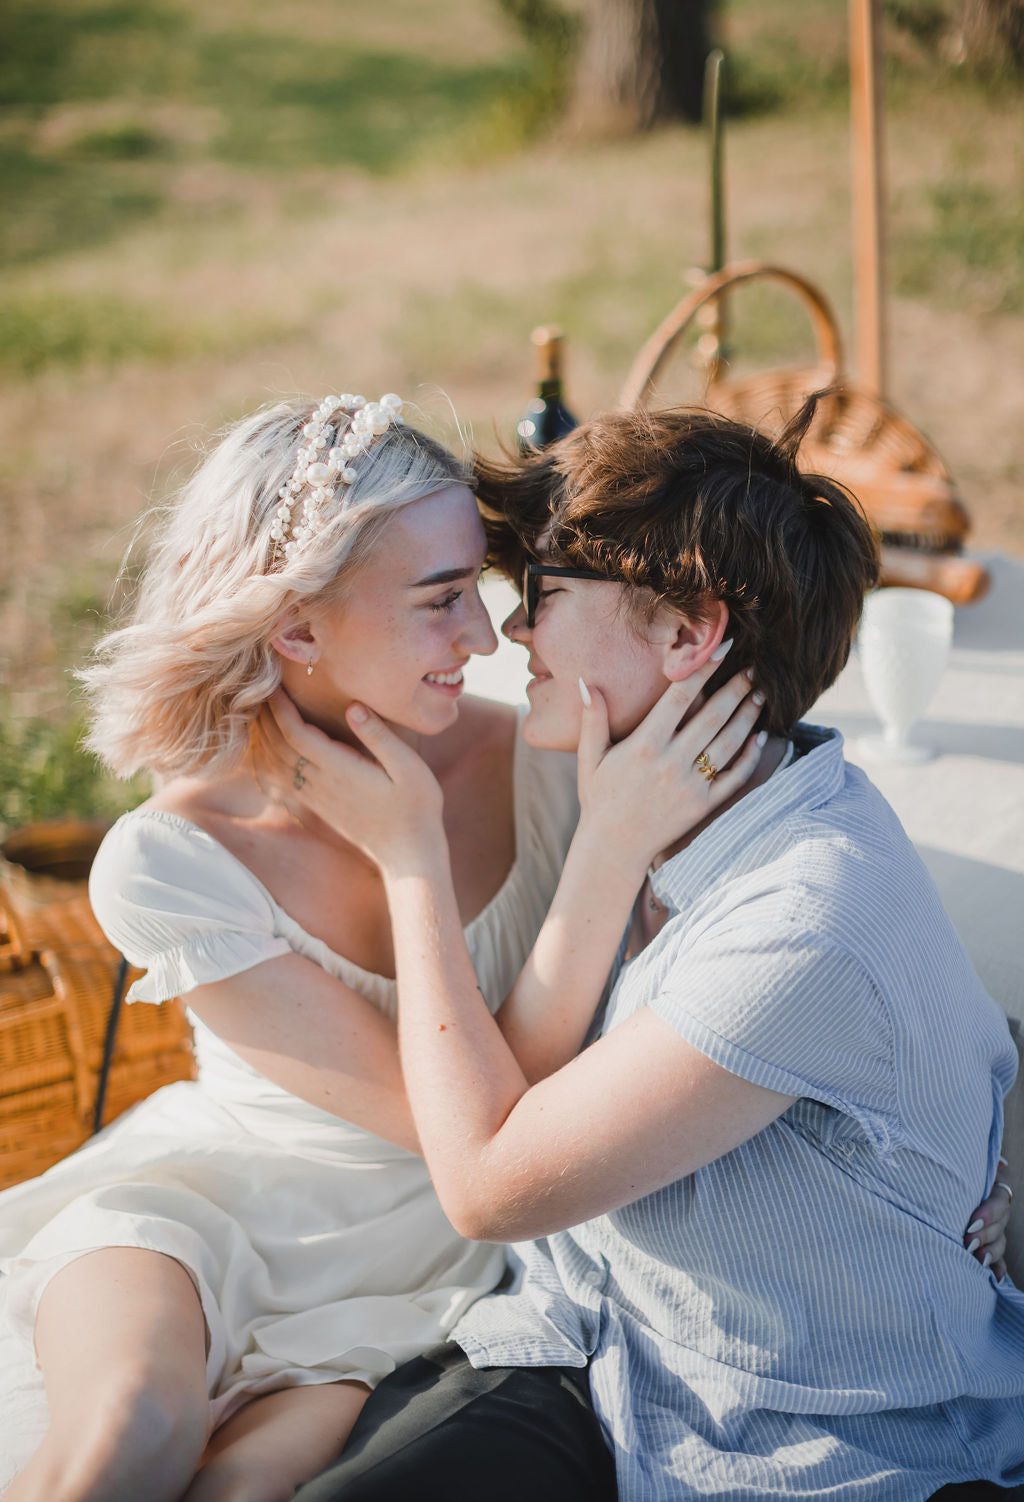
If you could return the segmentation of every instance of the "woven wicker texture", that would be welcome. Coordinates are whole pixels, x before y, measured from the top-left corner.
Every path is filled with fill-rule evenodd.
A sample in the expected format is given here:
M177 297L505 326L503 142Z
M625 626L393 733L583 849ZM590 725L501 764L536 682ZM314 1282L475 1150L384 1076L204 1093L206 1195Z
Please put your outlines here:
M957 555L969 530L969 517L945 464L923 434L886 402L849 382L844 375L841 337L833 311L822 293L803 278L783 268L755 261L728 267L705 280L673 309L636 356L619 400L628 409L649 404L656 394L658 379L702 310L726 293L756 281L774 281L797 296L810 316L817 345L816 363L805 367L781 367L740 379L728 379L713 364L702 401L708 408L776 436L812 391L836 388L820 405L798 456L802 469L835 477L857 496L882 540L883 582L935 589L961 605L982 598L990 582L984 567Z
M105 1037L119 956L107 942L92 913L85 888L88 870L105 828L102 824L55 821L16 832L4 843L0 881L0 1188L39 1173L82 1144L90 1134ZM195 1077L190 1030L180 1002L125 1007L119 1021L104 1110L105 1123L165 1083Z

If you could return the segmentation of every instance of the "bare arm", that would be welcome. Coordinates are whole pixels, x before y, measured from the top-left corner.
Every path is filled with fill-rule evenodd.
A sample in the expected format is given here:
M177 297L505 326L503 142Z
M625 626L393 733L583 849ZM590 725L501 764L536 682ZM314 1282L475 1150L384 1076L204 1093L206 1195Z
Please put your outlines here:
M400 1069L395 1026L356 992L302 956L291 954L265 961L236 976L197 988L186 998L194 1013L249 1064L281 1087L328 1112L416 1153L421 1152Z
M753 1085L716 1066L646 1008L550 1077L531 1086L499 1030L480 1001L466 952L450 942L458 916L448 892L442 851L434 856L384 874L395 918L395 942L401 1000L399 1030L404 1074L424 1153L445 1212L459 1231L477 1239L503 1241L543 1235L615 1208L690 1173L754 1135L788 1107L793 1098Z
M400 1000L399 1037L406 1083L420 1140L443 1206L458 1230L477 1239L503 1240L543 1234L626 1202L694 1170L757 1132L790 1104L791 1098L750 1084L713 1064L647 1011L534 1085L483 1002L462 934L445 841L438 837L440 790L423 779L418 758L377 719L355 706L348 719L380 761L368 764L359 839L380 861L392 917ZM655 835L638 866L624 858L624 876L613 884L606 902L626 912L645 863L660 841ZM595 877L577 869L566 883L564 908L555 903L556 930L584 891L591 902ZM596 997L578 995L555 1027L556 1044L591 1014ZM553 1001L539 974L529 997L540 1008ZM688 767L695 752L687 744L680 757ZM563 943L554 971L571 951ZM708 744L704 730L697 727L697 746ZM636 829L624 832L623 851Z
M416 1124L443 1206L457 1228L477 1238L500 1240L566 1224L629 1199L698 1165L678 1155L688 1134L699 1152L715 1157L783 1109L789 1100L734 1079L651 1019L662 1057L666 1032L675 1051L684 1050L690 1073L719 1080L723 1105L717 1119L700 1091L690 1113L672 1090L643 1096L648 1115L637 1109L635 1070L620 1071L605 1042L597 1053L610 1077L594 1087L610 1100L621 1099L623 1132L589 1137L570 1124L587 1118L579 1094L589 1089L590 1055L546 1079L578 1051L649 858L666 842L666 809L684 833L741 786L752 772L759 748L749 734L761 706L751 697L749 679L740 674L680 729L676 729L704 681L697 675L672 686L639 730L619 747L610 747L603 704L595 694L581 745L581 824L556 898L528 966L503 1010L508 1038L486 1009L465 944L441 821L441 791L419 758L368 712L353 706L348 719L378 760L371 761L305 727L284 703L273 710L290 751L307 757L308 800L317 813L337 821L337 787L349 792L344 832L378 860L384 876L396 941L403 1059ZM699 751L713 748L714 761L729 769L711 784L693 770ZM569 1129L589 1157L567 1167L555 1129ZM636 1151L646 1166L643 1186L637 1187ZM609 1154L617 1141L617 1174Z

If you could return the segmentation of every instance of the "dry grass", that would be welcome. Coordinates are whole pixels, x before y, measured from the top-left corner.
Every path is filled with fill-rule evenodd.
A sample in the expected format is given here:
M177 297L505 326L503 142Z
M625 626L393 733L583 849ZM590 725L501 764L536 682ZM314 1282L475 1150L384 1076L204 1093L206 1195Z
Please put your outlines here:
M65 141L131 121L179 144L159 166L160 212L118 222L115 235L14 265L0 299L0 335L14 308L28 309L52 344L47 358L18 365L9 351L0 392L0 520L7 543L0 557L0 672L17 713L62 716L69 698L66 667L95 630L135 520L148 501L168 494L204 436L225 420L283 392L336 389L402 390L444 426L448 399L484 448L511 432L530 383L528 330L541 319L559 319L568 329L570 402L581 415L613 402L633 351L685 287L684 272L706 254L704 144L693 130L668 130L637 142L589 146L557 140L522 151L485 152L472 132L439 138L436 152L381 177L351 161L264 171L206 150L218 127L203 103L57 103L30 124L58 153ZM889 150L896 294L892 298L892 397L937 441L968 497L978 543L1024 554L1024 460L1018 415L1024 390L1024 330L1012 215L1024 182L1019 96L959 90L955 111L912 79L894 107ZM823 96L802 113L741 116L727 140L732 252L770 257L812 276L834 298L849 331L851 311L847 125L843 105ZM456 0L432 6L406 1L359 12L360 48L422 48L476 68L500 62L510 44L492 7ZM335 7L321 0L249 8L234 0L211 11L189 0L203 26L287 27L311 37L337 24ZM973 268L942 220L935 193L968 180L990 191L994 227ZM783 305L758 307L737 328L748 360L769 363L797 355L804 335ZM836 52L836 6L824 3L814 22ZM921 247L932 239L938 252L922 263Z

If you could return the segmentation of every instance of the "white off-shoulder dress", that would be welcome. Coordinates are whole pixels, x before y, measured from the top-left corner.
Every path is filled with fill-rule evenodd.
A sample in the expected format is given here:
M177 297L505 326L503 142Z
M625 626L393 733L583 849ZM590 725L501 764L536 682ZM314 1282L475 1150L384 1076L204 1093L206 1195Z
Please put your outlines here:
M200 1293L208 1331L207 1375L213 1422L221 1423L248 1398L286 1386L353 1378L373 1385L402 1362L445 1336L470 1304L499 1280L505 1265L501 1248L459 1238L443 1214L421 1158L292 1095L255 1071L194 1017L199 1079L162 1088L44 1175L0 1195L0 1490L30 1455L45 1428L45 1402L32 1354L33 1327L40 1294L56 1271L89 1250L112 1246L148 1248L174 1257L190 1272ZM244 865L197 825L170 813L142 808L119 819L102 845L90 878L93 906L112 942L147 973L129 992L131 1002L157 1002L289 952L299 952L348 984L390 1017L396 1012L395 981L364 971L303 930ZM530 748L517 736L514 771L516 858L504 885L465 933L487 1003L495 1010L520 970L552 897L577 817L574 758Z

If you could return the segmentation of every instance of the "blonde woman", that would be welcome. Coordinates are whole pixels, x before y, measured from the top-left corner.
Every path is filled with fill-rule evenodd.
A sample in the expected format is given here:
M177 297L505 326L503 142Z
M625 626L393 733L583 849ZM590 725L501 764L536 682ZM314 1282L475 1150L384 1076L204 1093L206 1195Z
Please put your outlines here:
M93 906L114 943L147 972L129 999L144 1003L189 993L201 1080L165 1088L68 1161L0 1198L4 1323L28 1361L34 1344L49 1400L50 1429L8 1493L9 1498L281 1498L337 1453L369 1389L398 1363L436 1340L503 1272L502 1250L456 1236L432 1192L404 1095L395 1048L393 959L385 898L377 872L357 850L297 806L301 766L279 781L262 776L250 726L278 684L327 732L343 735L346 705L365 698L425 756L445 789L466 932L494 1007L517 975L548 904L576 818L572 759L535 753L519 742L514 709L460 698L466 659L495 649L495 636L476 589L486 544L466 468L436 442L400 422L397 397L371 404L349 396L265 411L238 425L211 454L166 516L130 624L106 639L85 678L94 704L93 747L122 774L149 767L161 791L114 827L94 864ZM6 1435L6 1480L21 1461L19 1433Z

